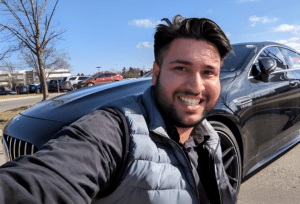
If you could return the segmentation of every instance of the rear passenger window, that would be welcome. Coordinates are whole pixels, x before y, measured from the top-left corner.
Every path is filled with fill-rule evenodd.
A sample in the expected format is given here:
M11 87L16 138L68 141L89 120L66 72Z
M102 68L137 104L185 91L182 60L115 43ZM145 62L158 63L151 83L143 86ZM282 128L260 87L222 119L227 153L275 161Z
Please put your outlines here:
M281 49L281 50L285 58L287 63L290 68L300 68L300 58L299 54L290 50L289 50L282 48Z
M77 77L73 77L68 80L75 80L76 78Z

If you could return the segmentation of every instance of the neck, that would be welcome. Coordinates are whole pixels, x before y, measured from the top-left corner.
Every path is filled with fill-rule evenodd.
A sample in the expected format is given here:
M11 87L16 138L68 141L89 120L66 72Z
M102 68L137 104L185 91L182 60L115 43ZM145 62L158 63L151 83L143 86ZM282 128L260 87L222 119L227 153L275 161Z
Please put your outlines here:
M193 129L193 127L189 128L182 128L176 127L177 130L180 138L181 143L182 143L184 144L186 140L188 140Z

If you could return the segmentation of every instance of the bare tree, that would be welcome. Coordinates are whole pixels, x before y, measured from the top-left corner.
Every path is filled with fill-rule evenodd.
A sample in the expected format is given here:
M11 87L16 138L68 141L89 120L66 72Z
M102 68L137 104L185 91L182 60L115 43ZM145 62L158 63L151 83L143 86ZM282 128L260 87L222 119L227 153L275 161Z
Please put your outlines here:
M43 94L43 100L47 100L48 92L46 82L45 69L42 54L46 49L48 44L55 41L60 39L60 37L66 30L53 30L53 27L50 26L55 10L59 0L56 0L54 7L50 15L46 14L46 7L50 0L0 0L0 6L2 6L1 12L11 17L11 19L7 19L7 24L0 23L0 28L7 32L4 38L8 39L12 39L16 41L18 45L24 47L32 52L32 54L36 56Z
M20 66L9 61L3 61L2 64L2 66L0 66L0 70L2 70L4 74L2 74L1 79L2 80L8 81L8 86L11 88L20 84L24 84L24 81L23 74L21 74L17 71L20 69Z
M56 50L56 48L52 46L50 48L46 48L42 54L42 58L44 63L45 75L46 81L53 72L54 74L54 70L62 68L70 69L72 67L71 66L68 61L70 59L68 51L61 49L63 50ZM27 49L23 49L25 50L22 50L20 55L19 58L25 63L26 67L32 68L33 69L35 74L38 76L40 81L42 81L39 68L38 65L38 60L36 56L36 55L29 50Z

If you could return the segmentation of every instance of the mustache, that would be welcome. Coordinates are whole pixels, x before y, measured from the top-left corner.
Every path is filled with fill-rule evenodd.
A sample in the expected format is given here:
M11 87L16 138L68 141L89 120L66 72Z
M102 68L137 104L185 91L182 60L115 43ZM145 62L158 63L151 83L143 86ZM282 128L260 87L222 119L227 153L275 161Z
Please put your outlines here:
M177 90L177 92L176 90L174 94L182 94L187 95L198 96L203 92L195 93L191 92L187 90Z

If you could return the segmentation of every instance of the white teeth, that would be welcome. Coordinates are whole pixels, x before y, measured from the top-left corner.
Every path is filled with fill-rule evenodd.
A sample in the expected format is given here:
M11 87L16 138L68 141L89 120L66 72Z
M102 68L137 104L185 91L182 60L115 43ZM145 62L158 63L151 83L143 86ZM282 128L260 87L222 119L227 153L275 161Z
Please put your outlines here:
M179 97L179 99L189 105L198 105L200 102L200 100L186 98L184 97Z

